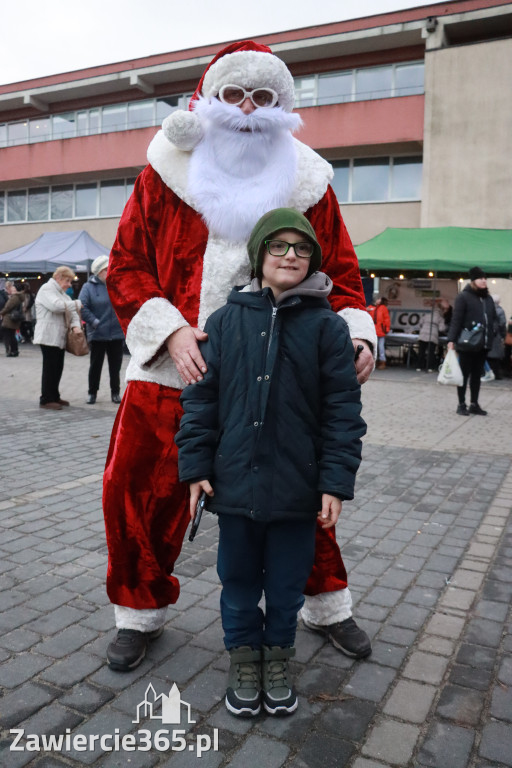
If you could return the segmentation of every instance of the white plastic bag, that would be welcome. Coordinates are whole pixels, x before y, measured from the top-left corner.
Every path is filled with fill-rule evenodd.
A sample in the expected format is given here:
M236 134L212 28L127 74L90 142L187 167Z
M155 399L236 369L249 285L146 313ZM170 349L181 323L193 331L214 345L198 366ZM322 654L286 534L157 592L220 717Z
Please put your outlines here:
M459 364L457 355L455 351L451 349L447 353L445 358L441 366L437 380L439 384L458 386L463 386L463 375Z

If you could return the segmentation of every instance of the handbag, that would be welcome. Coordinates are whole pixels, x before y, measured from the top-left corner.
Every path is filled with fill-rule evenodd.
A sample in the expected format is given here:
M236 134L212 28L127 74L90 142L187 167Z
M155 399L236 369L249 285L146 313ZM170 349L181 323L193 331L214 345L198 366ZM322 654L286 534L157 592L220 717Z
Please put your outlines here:
M69 309L66 305L65 315L67 328L66 335L66 351L76 356L83 356L89 354L89 348L86 336L81 327L80 333L76 333L71 326L71 314ZM80 311L77 307L77 311L81 324L81 316Z
M455 347L458 352L474 353L482 350L484 346L484 330L482 324L478 324L469 329L463 328L457 340Z
M10 320L15 323L22 322L24 319L24 312L23 305L19 304L18 306L12 309L9 313Z
M456 353L452 348L447 353L443 362L440 368L437 380L439 384L458 386L458 387L463 385L463 376Z

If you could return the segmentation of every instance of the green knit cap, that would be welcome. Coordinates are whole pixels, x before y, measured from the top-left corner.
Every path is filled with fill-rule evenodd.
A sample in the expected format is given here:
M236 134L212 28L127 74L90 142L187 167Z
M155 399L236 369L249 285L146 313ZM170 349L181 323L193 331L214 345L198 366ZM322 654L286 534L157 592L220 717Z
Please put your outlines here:
M321 248L317 240L315 232L309 221L296 209L288 208L279 208L270 211L261 217L253 229L247 246L250 262L256 276L261 277L264 249L264 241L271 238L275 233L281 230L293 230L305 235L307 239L315 245L310 261L308 276L319 270L322 262Z

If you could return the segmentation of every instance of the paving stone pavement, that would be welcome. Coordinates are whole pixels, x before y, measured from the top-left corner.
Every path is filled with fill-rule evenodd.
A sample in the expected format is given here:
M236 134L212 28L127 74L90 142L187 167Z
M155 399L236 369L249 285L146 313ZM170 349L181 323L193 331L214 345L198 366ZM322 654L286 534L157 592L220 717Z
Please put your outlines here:
M297 714L282 720L262 715L247 722L228 715L222 702L227 668L218 608L219 588L216 572L216 520L206 515L194 544L185 543L177 568L183 586L179 602L170 611L164 635L153 643L142 666L128 674L113 673L104 664L106 647L113 633L113 614L104 590L106 551L101 508L101 475L116 407L109 402L108 382L104 381L96 406L85 406L88 360L67 355L61 392L73 405L59 412L40 411L37 404L41 359L39 349L22 345L19 359L0 359L0 421L3 435L0 466L0 669L1 768L132 767L281 768L379 768L403 765L412 768L502 768L512 765L512 496L511 381L483 384L481 404L489 409L489 417L456 417L454 390L435 384L435 376L396 368L376 372L363 390L364 414L369 426L354 502L345 503L337 533L346 563L358 621L373 638L373 655L364 662L353 662L324 642L323 638L300 627L293 666L300 702ZM183 702L180 724L166 726L139 707L151 682L157 695L166 694L176 682ZM63 737L62 748L45 751L41 735ZM177 730L173 751L165 741L164 727ZM142 730L137 751L131 734ZM18 749L11 749L20 731Z

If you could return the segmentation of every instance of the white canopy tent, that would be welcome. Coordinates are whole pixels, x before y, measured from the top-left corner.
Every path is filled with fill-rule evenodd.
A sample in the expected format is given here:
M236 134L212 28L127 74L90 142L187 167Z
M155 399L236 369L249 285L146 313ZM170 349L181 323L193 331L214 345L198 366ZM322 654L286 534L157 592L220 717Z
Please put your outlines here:
M108 254L110 249L105 247L93 238L84 230L65 232L47 232L28 244L0 255L0 272L7 273L46 273L53 272L60 265L67 265L76 272L89 272L92 263L97 256L104 254Z

